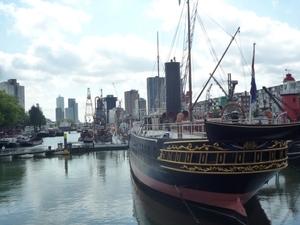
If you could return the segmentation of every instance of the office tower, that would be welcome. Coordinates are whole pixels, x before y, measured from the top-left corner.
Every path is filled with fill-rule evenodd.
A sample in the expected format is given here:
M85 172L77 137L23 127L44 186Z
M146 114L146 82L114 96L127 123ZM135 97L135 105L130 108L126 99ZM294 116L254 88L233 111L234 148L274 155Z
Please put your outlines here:
M59 121L64 119L64 110L65 112L64 103L64 97L60 96L56 98L56 110L55 108L56 121Z
M69 98L68 101L68 108L65 109L66 117L66 119L70 119L72 120L76 123L78 123L78 104L74 98Z
M106 103L106 117L107 121L105 122L110 123L114 123L114 121L109 121L109 116L108 118L109 113L109 109L110 110L117 107L116 106L117 97L115 97L112 95L107 95L104 99L104 100Z
M3 90L8 94L12 95L17 96L18 99L21 106L25 109L25 90L24 86L20 86L16 79L9 79L8 81L0 83L0 90Z

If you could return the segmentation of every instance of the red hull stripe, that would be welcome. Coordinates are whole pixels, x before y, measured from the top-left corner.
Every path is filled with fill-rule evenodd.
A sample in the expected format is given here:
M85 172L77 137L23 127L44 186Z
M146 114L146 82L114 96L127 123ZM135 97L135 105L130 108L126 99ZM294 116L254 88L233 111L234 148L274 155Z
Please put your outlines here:
M224 208L233 210L244 216L247 216L245 209L243 206L256 192L256 191L243 194L232 194L216 193L198 190L195 190L182 187L177 187L178 191L181 193L183 198L187 200L207 205L212 206ZM174 186L164 183L158 181L146 175L139 170L136 166L131 163L132 170L137 178L143 183L147 186L153 189L168 195L179 198L180 197L176 190Z

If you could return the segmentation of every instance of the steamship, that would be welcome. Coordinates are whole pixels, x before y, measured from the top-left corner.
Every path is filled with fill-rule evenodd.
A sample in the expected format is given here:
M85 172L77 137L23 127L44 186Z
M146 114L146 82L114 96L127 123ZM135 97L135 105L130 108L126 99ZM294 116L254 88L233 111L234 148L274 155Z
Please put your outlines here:
M144 121L135 122L131 131L129 144L130 154L130 163L132 175L138 182L159 192L193 205L198 205L212 211L233 217L243 224L247 224L247 216L243 205L250 200L252 196L279 171L287 166L287 140L261 140L231 141L220 142L207 140L204 120L187 121L188 111L181 112L180 99L180 75L178 62L169 62L165 64L167 105L167 112L150 118L145 118Z
M210 140L207 136L205 119L198 120L192 119L191 96L193 90L189 89L190 111L182 110L181 103L182 98L181 91L180 62L172 61L165 63L166 109L134 123L130 132L129 145L131 174L135 181L162 194L183 202L185 206L192 205L233 218L241 224L247 224L247 215L244 206L256 193L264 185L277 173L288 165L287 158L288 141L284 139L242 139ZM220 119L206 118L212 122L219 122ZM214 129L210 134L219 131ZM188 81L191 85L191 76Z

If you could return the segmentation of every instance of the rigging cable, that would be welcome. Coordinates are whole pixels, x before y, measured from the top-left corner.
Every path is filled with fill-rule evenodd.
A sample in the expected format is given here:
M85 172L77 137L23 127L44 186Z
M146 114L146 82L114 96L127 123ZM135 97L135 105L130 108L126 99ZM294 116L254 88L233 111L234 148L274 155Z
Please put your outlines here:
M212 46L211 42L208 36L205 28L200 16L199 15L198 13L197 16L199 22L201 26L202 31L204 35L206 41L212 56L216 63L219 61L218 57L216 56L216 52L215 52L213 47ZM214 80L218 85L221 89L225 95L225 96L229 96L228 95L221 85L216 79L214 76L212 77ZM222 71L224 76L225 76L225 73L221 65L219 66ZM223 83L224 83L223 79L222 82ZM231 35L230 35L231 37L233 36Z
M179 32L181 26L179 25L181 24L180 21L182 21L182 20L184 9L185 4L183 4L183 6L179 19L175 33L174 37L173 38L172 44L168 55L166 60L164 61L168 62L171 57L170 55L172 54L172 50L174 47L174 43L175 45L176 38Z
M242 53L243 52L242 49L242 42L241 35L239 32L239 39L240 47L236 41L236 43L238 48L240 52L241 60L242 67L244 79L245 90L248 90L248 86L246 80L245 67L247 67L247 64ZM251 73L251 71L249 70L250 75ZM247 68L249 69L249 67ZM250 92L250 89L249 90Z

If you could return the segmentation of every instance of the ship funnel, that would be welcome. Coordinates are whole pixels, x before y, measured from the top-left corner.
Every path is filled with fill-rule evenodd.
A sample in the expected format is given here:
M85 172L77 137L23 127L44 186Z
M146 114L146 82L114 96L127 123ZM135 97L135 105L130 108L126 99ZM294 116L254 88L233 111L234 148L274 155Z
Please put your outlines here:
M165 63L165 68L166 88L166 112L169 117L169 115L170 111L174 113L173 119L180 111L181 113L181 95L180 74L180 63L178 62L172 62L174 61ZM171 121L172 120L168 121L171 122Z

